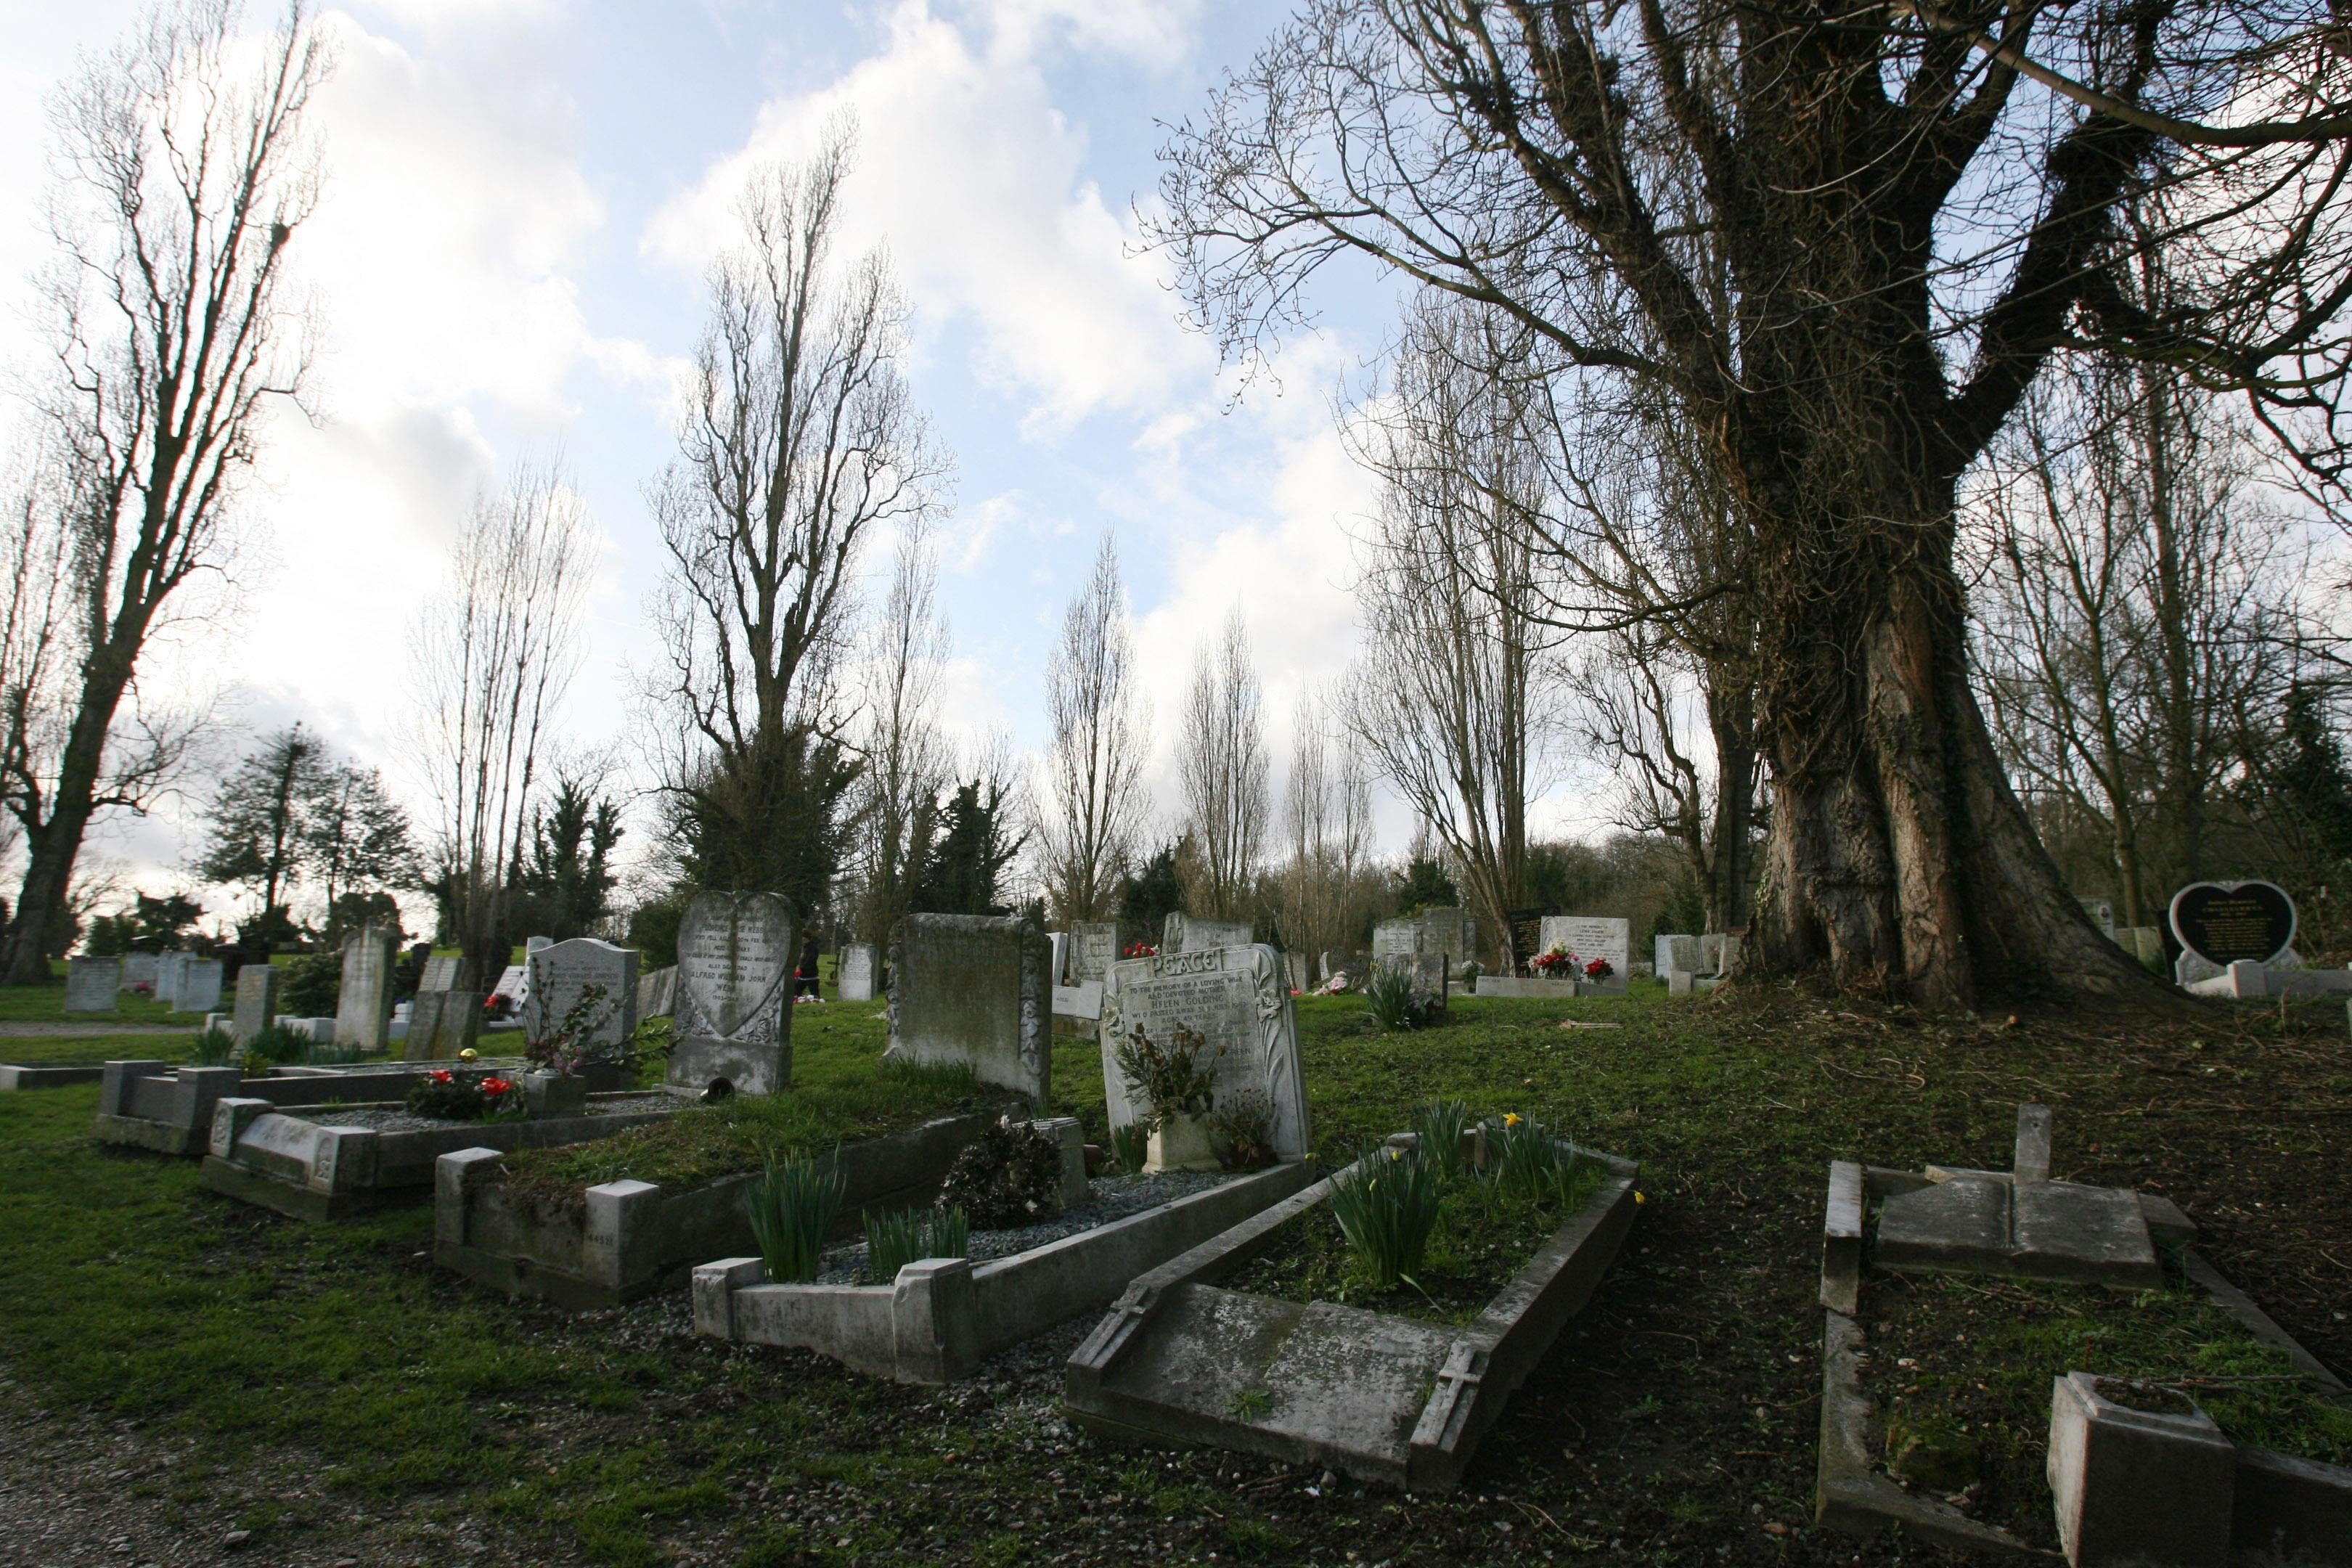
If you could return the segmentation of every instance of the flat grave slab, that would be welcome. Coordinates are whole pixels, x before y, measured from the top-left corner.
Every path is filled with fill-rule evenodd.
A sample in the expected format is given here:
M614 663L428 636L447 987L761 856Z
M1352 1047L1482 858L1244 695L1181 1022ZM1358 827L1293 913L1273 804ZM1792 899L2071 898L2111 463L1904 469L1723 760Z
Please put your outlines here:
M1882 1268L2021 1276L2151 1289L2162 1283L2162 1269L2137 1196L2127 1191L2052 1182L2017 1183L1958 1176L1885 1197L1872 1260Z

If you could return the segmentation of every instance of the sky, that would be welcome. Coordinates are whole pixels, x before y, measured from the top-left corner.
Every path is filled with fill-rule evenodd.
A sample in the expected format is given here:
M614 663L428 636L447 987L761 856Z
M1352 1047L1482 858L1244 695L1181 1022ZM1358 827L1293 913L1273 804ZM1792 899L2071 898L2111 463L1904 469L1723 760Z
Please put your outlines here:
M1157 749L1149 776L1163 825L1176 811L1170 725L1195 646L1238 609L1255 642L1278 784L1300 696L1339 679L1358 648L1351 543L1372 498L1337 435L1332 401L1379 353L1395 309L1394 284L1368 273L1329 279L1318 330L1286 342L1270 378L1242 389L1181 314L1165 258L1142 245L1137 215L1154 206L1165 126L1200 110L1221 72L1244 67L1277 17L1271 6L1214 0L928 0L817 5L723 0L354 0L320 12L340 62L316 109L328 186L295 256L325 326L317 422L280 418L244 518L236 609L165 652L174 679L218 688L244 741L298 719L422 803L409 740L416 702L408 637L473 497L520 462L563 453L603 541L583 667L562 716L567 740L633 763L645 750L633 676L655 652L644 606L660 570L645 488L674 453L673 398L704 318L703 273L750 168L805 156L843 112L857 125L845 248L885 247L914 309L908 371L916 402L955 459L952 510L940 531L940 602L955 644L945 714L971 744L999 728L1027 751L1045 745L1044 673L1051 638L1106 530L1121 552ZM34 355L27 279L47 257L44 99L86 51L105 47L136 19L131 0L0 0L0 369ZM202 838L193 800L106 831L96 848L151 890L172 883ZM1576 831L1575 801L1559 797L1540 818ZM1381 820L1391 850L1409 830L1393 801Z

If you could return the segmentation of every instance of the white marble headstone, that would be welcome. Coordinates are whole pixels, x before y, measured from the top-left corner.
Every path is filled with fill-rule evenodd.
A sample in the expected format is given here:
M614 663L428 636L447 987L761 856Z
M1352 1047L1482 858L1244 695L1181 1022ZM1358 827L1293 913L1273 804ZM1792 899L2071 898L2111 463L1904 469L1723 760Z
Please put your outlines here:
M569 1013L581 1004L593 986L604 991L588 1017L575 1048L586 1050L614 1047L628 1037L636 1024L636 983L640 959L637 951L592 938L576 938L552 943L527 953L530 996L521 1010L526 1037L535 1041L562 1027Z
M1118 962L1113 967L1102 1001L1101 1036L1108 1116L1111 1127L1129 1126L1147 1107L1135 1102L1117 1062L1118 1046L1138 1028L1162 1049L1170 1046L1179 1026L1203 1037L1205 1050L1215 1054L1212 1112L1250 1098L1262 1100L1269 1113L1274 1149L1285 1160L1303 1157L1310 1138L1295 1011L1280 954L1268 944L1248 944Z

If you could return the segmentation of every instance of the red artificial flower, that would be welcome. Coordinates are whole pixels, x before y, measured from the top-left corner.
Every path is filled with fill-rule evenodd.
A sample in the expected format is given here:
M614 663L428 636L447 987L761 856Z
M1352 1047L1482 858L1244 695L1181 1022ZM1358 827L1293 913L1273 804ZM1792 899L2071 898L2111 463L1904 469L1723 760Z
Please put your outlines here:
M437 1084L446 1084L453 1081L453 1075L450 1071L444 1069L436 1070L430 1074L431 1081Z
M480 1086L482 1092L487 1096L499 1096L509 1092L513 1086L511 1081L493 1076L484 1079Z
M1613 973L1613 966L1604 958L1596 958L1585 965L1585 972L1588 976L1596 980L1607 977Z

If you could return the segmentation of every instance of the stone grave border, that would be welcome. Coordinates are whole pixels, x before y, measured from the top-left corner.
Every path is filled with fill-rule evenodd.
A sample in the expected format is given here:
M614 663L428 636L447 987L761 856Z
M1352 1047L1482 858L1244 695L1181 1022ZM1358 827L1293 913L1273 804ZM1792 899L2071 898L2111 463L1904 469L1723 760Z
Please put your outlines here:
M1997 1553L2014 1561L2060 1563L2063 1556L2031 1546L2000 1527L1971 1519L1939 1500L1909 1491L1875 1469L1880 1411L1861 1383L1866 1335L1860 1324L1860 1299L1866 1274L1864 1218L1876 1202L1933 1184L1938 1176L1845 1161L1831 1164L1824 1214L1820 1301L1823 1309L1822 1403L1818 1447L1815 1522L1856 1537L1874 1536L1890 1523L1900 1523L1909 1536L1966 1550ZM2308 1554L2294 1561L2352 1565L2352 1470L2237 1445L2235 1536L2242 1549L2267 1545L2276 1533ZM2196 1228L2168 1199L2137 1194L2152 1237L2180 1243L2187 1278L2260 1342L2284 1352L2298 1370L2325 1386L2343 1391L2345 1384L2188 1245ZM2061 1378L2053 1396L2053 1413L2063 1407L2069 1379ZM2097 1409L2076 1395L2095 1424Z
M215 1101L208 1150L199 1172L199 1184L214 1192L300 1219L339 1219L390 1202L424 1195L435 1184L436 1161L452 1150L495 1143L499 1153L594 1141L676 1114L675 1109L484 1122L454 1122L446 1127L394 1131L334 1125L322 1109L316 1119L293 1114L265 1100L231 1097Z
M1458 1483L1486 1432L1571 1319L1586 1305L1622 1244L1637 1213L1638 1163L1562 1141L1563 1148L1601 1162L1611 1175L1580 1210L1543 1242L1473 1323L1458 1331L1412 1430L1402 1466L1374 1450L1370 1434L1359 1447L1334 1437L1320 1442L1270 1430L1231 1412L1213 1417L1133 1402L1107 1384L1120 1356L1187 1286L1213 1284L1252 1260L1290 1220L1328 1202L1336 1182L1358 1168L1354 1163L1133 1280L1066 1364L1065 1407L1076 1426L1110 1440L1183 1446L1203 1444L1258 1454L1286 1463L1326 1466L1360 1479L1420 1491L1447 1491ZM1412 1134L1395 1134L1387 1146L1412 1147ZM1385 1324L1395 1315L1366 1313Z
M742 1207L743 1189L761 1173L750 1170L682 1190L627 1178L587 1187L579 1205L559 1209L516 1198L499 1178L501 1152L477 1141L442 1152L434 1170L436 1263L488 1289L573 1310L606 1309L647 1295L712 1258L746 1254L757 1245ZM846 1184L838 1234L855 1233L867 1206L907 1206L910 1199L933 1194L957 1154L998 1118L987 1112L935 1119L907 1131L845 1144L819 1159L840 1168Z
M236 1067L176 1067L153 1059L108 1062L101 1070L103 1087L92 1134L99 1142L145 1149L175 1157L209 1153L215 1105L227 1097L264 1100L281 1110L318 1110L329 1098L347 1105L394 1103L403 1100L415 1075L434 1068L434 1063L376 1065L352 1070L309 1069L249 1079Z
M36 1062L15 1064L0 1063L0 1092L58 1088L98 1081L103 1077L103 1067L93 1064L51 1064Z
M1101 1310L1136 1278L1296 1193L1314 1177L1311 1160L1286 1163L1013 1255L975 1263L963 1258L929 1258L906 1265L892 1282L861 1286L769 1283L761 1258L731 1258L701 1266L692 1275L697 1332L735 1342L809 1349L864 1373L908 1384L942 1384L970 1373L982 1360L1083 1312ZM1063 1118L1065 1158L1078 1154L1076 1123Z

